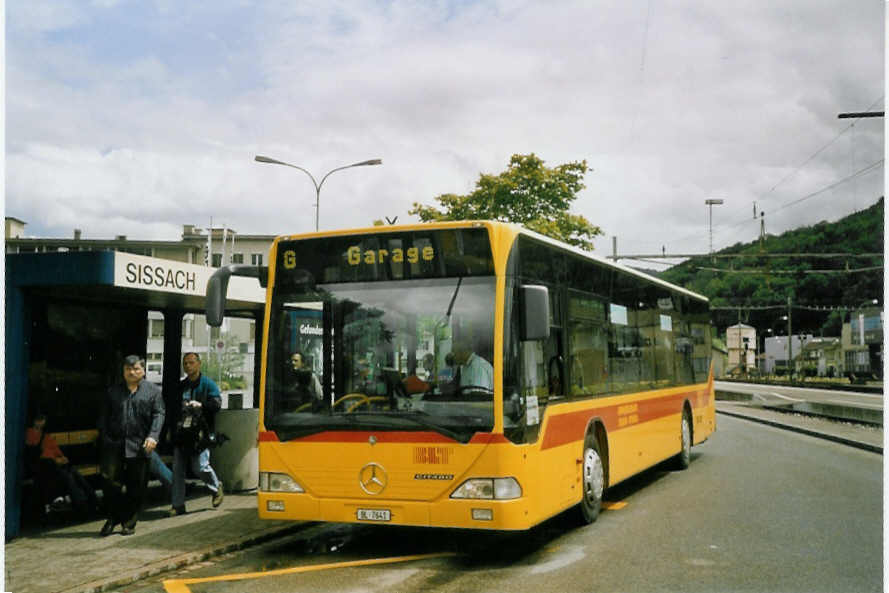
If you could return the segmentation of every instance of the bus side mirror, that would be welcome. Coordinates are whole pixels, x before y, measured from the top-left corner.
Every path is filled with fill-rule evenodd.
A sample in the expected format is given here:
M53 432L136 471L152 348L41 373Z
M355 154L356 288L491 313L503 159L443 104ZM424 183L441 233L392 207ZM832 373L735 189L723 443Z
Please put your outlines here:
M549 301L549 295L547 287L538 285L523 285L521 289L521 318L520 322L521 332L521 340L526 341L547 339L550 334L549 314L550 310Z
M256 277L264 288L267 284L268 276L268 267L238 264L220 267L208 280L206 292L205 314L208 325L215 327L221 326L225 313L225 304L230 276Z

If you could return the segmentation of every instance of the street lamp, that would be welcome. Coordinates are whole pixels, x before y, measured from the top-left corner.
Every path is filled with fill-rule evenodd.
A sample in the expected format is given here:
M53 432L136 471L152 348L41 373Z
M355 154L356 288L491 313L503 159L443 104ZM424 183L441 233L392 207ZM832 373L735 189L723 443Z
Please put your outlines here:
M709 224L710 246L710 254L713 255L713 244L712 221L712 205L722 205L725 201L722 199L706 199L704 204L709 206Z
M866 300L860 303L858 307L859 332L860 336L860 344L865 345L864 319L866 308L874 306L880 302L876 298ZM851 323L851 313L850 315L850 325Z
M277 164L297 169L307 174L315 186L316 192L316 211L315 230L319 231L320 193L321 187L326 179L334 172L353 167L379 165L383 164L381 159L375 159L367 160L336 168L326 173L319 183L309 171L301 167L288 163L260 155L256 155L255 161L263 163Z

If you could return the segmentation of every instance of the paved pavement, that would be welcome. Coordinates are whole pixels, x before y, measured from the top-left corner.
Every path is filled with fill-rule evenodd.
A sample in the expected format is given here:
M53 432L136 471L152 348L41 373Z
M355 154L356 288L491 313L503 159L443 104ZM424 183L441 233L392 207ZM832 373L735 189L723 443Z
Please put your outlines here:
M187 503L189 514L168 518L169 503L154 495L152 505L142 512L134 536L121 536L119 527L108 537L97 536L105 520L100 518L84 523L72 523L46 528L25 528L22 536L5 544L5 590L14 593L70 593L111 591L124 584L167 571L203 561L208 558L259 543L300 528L303 524L264 521L257 518L255 493L227 494L222 505L216 509L212 508L209 495L191 496Z
M836 421L800 414L776 411L759 407L751 403L724 401L716 401L717 413L738 417L837 442L883 454L883 427ZM717 419L717 436L718 434L718 417Z
M104 521L100 519L45 528L25 528L21 536L5 545L5 590L14 593L74 593L108 591L143 578L206 560L212 557L256 544L301 528L306 524L262 521L257 517L255 493L227 494L221 508L212 509L209 495L202 493L188 497L188 515L168 518L169 503L163 502L162 492L158 486L133 535L121 536L118 528L112 536L99 537L98 533ZM881 453L883 448L883 431L881 427L864 426L760 409L745 402L717 401L717 411L829 439Z

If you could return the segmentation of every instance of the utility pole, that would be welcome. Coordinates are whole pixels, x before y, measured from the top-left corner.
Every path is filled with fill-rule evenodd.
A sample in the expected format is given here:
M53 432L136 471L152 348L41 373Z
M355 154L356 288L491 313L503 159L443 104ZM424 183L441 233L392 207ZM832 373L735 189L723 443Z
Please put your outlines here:
M709 250L711 257L713 253L713 242L712 219L712 205L720 205L724 203L724 200L720 199L706 199L704 204L709 206L709 226L710 244L710 248Z
M764 219L764 213L762 210L760 213L760 231L759 244L760 252L764 251L765 232Z
M787 301L787 334L788 338L787 347L789 371L789 382L792 383L793 377L792 345L792 328L791 313L792 309L791 305L792 301L791 302L792 297L788 294Z

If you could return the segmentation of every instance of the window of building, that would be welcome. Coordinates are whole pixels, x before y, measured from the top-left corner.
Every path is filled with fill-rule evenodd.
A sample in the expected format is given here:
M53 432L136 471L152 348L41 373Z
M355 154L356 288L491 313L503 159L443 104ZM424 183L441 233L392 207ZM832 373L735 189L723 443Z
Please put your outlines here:
M251 254L251 264L261 266L263 262L263 254L259 254L253 253L255 254Z
M153 338L162 338L164 334L164 325L163 320L151 320L151 332L150 336Z
M194 340L194 322L192 314L186 314L183 318L182 323L182 327L181 331L183 340Z
M244 262L244 254L242 253L234 253L231 257L231 263L236 264L243 264Z

